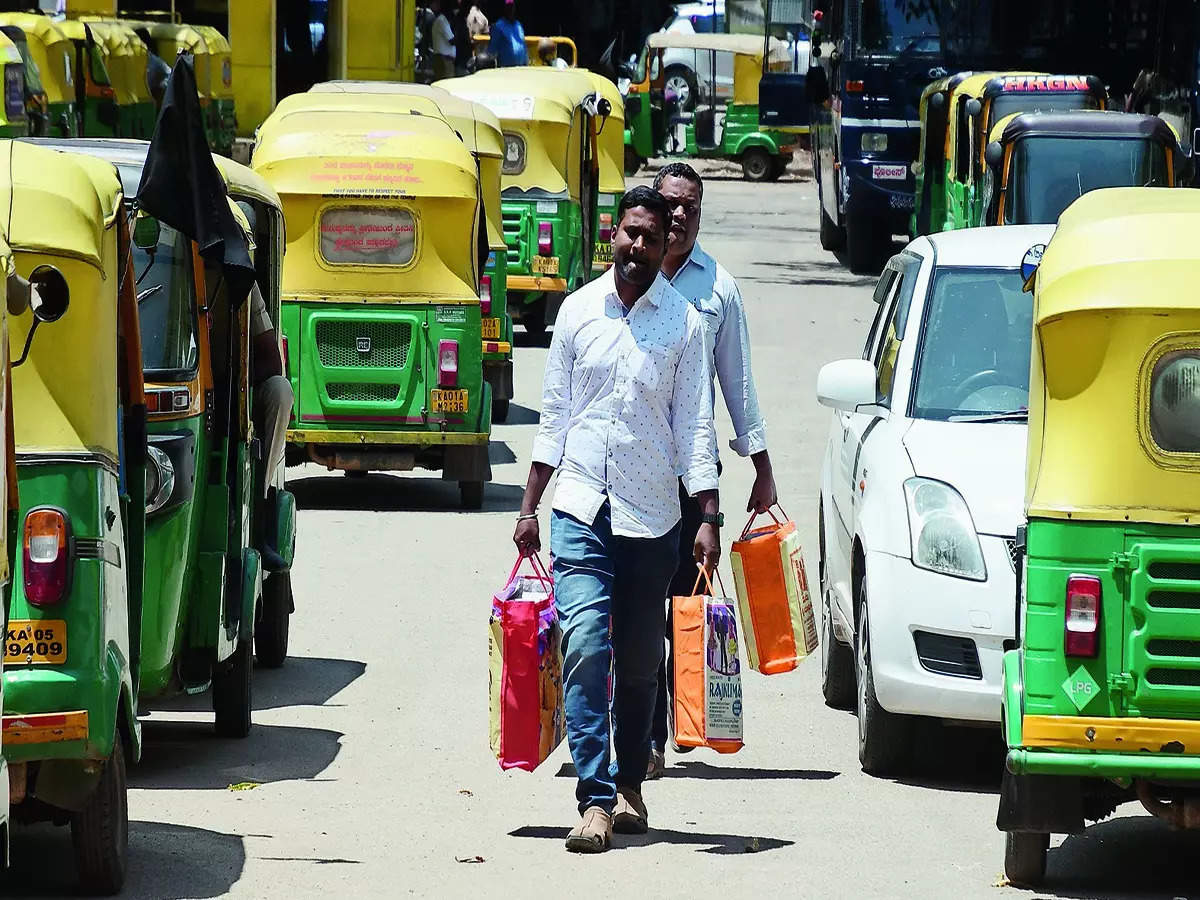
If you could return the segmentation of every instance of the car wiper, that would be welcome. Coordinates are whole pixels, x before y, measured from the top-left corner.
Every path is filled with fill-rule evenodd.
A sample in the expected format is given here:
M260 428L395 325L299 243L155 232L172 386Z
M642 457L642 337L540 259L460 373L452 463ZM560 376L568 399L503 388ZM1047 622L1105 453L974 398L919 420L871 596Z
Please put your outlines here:
M1020 421L1028 421L1028 410L1014 410L1010 411L992 414L972 415L951 415L948 421L955 422L978 423Z
M164 285L160 283L138 293L136 298L139 305L144 300L163 289Z

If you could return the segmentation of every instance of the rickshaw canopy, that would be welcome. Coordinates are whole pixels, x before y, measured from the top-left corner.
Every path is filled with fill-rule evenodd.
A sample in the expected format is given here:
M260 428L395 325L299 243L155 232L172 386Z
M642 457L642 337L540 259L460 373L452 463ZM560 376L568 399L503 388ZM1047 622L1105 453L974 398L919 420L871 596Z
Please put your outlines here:
M227 38L216 27L209 25L194 26L204 39L210 59L209 66L210 87L212 95L216 98L224 100L232 100L234 96L232 80L232 49Z
M1042 135L1066 137L1145 137L1165 146L1177 147L1178 136L1172 126L1160 117L1115 111L1093 110L1076 110L1059 112L1013 113L997 121L990 132L989 141L998 141L1006 145L1026 135Z
M37 66L49 103L73 102L75 98L72 74L73 45L70 40L47 16L29 13L0 13L0 24L18 27L25 33L32 60Z
M659 32L649 35L648 44L651 50L677 49L704 52L728 52L733 54L733 89L732 102L736 104L757 105L759 101L759 86L766 48L763 37L747 34L692 33L680 32ZM791 64L791 57L786 41L771 36L767 68L771 71L789 71ZM715 73L717 69L715 65L710 68Z
M15 42L5 35L0 34L0 65L15 64L21 64L22 60L19 50Z
M158 44L157 54L171 66L180 51L192 53L197 90L202 103L207 103L212 97L221 93L215 84L221 80L212 76L213 58L204 34L197 28L190 25L165 22L131 22L130 25L144 26L153 40Z
M154 102L145 79L148 62L148 50L133 29L122 22L106 20L88 21L97 43L106 57L106 63L119 103L124 105L138 103L149 103Z
M1200 196L1195 191L1136 187L1098 189L1083 195L1066 209L1034 275L1034 339L1031 366L1026 502L1029 517L1178 524L1196 523L1195 481L1200 471L1200 430L1196 413L1200 404L1200 302L1193 286L1200 277L1200 247L1194 239L1200 224ZM1193 445L1164 447L1159 422L1175 429L1181 421Z
M611 111L607 120L600 125L597 140L599 163L599 188L600 192L621 193L625 191L624 170L624 99L616 85L603 75L586 70L580 70L588 75L598 97L609 100Z

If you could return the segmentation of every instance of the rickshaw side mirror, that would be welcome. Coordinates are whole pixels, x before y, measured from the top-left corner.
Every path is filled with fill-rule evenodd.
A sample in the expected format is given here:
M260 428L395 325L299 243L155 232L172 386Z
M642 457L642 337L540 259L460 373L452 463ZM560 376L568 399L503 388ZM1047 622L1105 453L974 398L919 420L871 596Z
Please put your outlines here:
M940 110L944 107L946 100L945 92L937 91L929 98L929 108L935 110Z
M135 221L133 237L134 244L140 249L148 251L157 247L161 231L160 223L155 217L139 213Z
M967 101L966 108L967 115L972 118L978 117L982 110L982 106L980 102L977 98L972 98Z
M1002 162L1003 158L1003 148L1000 142L996 141L992 141L986 148L984 157L987 164L990 168L998 169Z
M69 285L60 270L50 265L40 265L33 270L29 278L30 283L36 290L36 300L32 304L32 311L38 321L46 323L57 322L66 312L69 305Z
M597 109L600 116L606 118L612 113L612 106L609 100L605 98L600 98L597 105Z

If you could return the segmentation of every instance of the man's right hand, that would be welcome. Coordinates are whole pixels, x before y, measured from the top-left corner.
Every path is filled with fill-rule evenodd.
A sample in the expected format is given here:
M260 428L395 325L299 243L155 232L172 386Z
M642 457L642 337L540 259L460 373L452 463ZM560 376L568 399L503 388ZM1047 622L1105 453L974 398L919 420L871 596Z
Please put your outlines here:
M513 540L521 556L528 556L541 550L540 533L538 519L524 519L517 522L514 531Z

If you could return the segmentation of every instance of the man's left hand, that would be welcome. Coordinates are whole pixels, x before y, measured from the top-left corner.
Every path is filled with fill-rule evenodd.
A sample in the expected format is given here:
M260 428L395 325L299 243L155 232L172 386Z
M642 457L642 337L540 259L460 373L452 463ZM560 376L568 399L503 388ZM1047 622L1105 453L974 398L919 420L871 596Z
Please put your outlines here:
M768 466L759 470L750 493L746 511L758 514L764 513L778 502L776 486L771 468Z
M697 562L703 565L709 573L715 571L720 559L721 552L719 531L716 525L708 523L702 523L698 529L694 545L694 557Z

